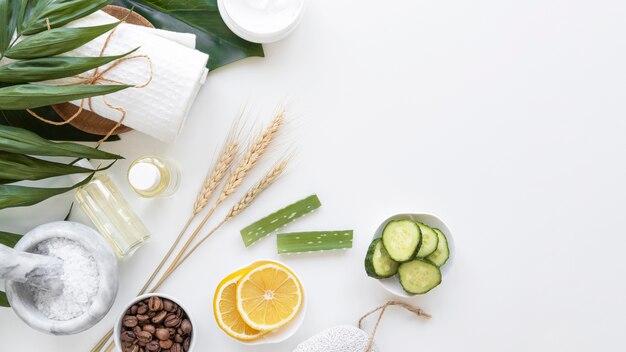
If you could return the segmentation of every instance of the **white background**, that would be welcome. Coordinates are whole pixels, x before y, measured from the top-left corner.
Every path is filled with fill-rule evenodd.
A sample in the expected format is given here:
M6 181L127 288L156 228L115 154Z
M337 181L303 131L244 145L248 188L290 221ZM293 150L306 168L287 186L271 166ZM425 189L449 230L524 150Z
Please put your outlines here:
M276 105L287 100L291 121L284 140L256 171L261 174L282 152L295 144L297 152L288 174L249 209L212 238L163 289L183 301L198 319L199 351L290 351L300 342L322 329L339 324L354 324L363 313L393 297L365 275L362 260L373 231L387 216L402 212L433 212L451 227L457 248L457 258L442 285L427 295L408 300L433 314L432 321L423 321L395 308L383 320L377 342L383 351L578 351L622 349L626 308L624 212L625 200L626 94L625 1L540 0L354 1L310 0L304 20L291 37L266 47L267 58L248 59L212 72L176 145L163 145L137 133L127 134L122 142L107 145L107 149L128 157L110 172L153 233L154 240L121 266L121 285L116 304L105 320L89 331L73 337L50 337L28 329L10 310L0 310L0 346L7 351L86 351L113 323L122 306L137 291L188 216L195 194L233 118L245 103L251 109L246 121L267 121ZM237 230L276 209L311 193L318 193L324 205L320 211L290 226L289 230L355 229L355 247L347 252L282 258L302 276L310 305L305 323L295 336L278 346L248 347L231 340L217 328L212 315L213 290L221 278L234 269L258 258L275 258L275 237L245 250ZM171 199L145 200L132 196L124 180L125 171L133 157L148 153L165 154L179 163L184 175L182 189ZM40 223L64 217L70 198L65 196L25 211L1 211L2 230L25 231Z

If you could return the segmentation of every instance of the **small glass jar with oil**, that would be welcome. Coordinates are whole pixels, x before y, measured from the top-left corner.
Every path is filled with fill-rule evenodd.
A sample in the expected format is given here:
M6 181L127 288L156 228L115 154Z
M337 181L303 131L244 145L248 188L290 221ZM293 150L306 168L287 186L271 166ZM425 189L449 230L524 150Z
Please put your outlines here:
M160 196L167 196L171 195L177 190L180 180L180 173L178 167L170 161L166 159L151 155L140 157L133 162L129 168L127 177L131 187L138 195L148 198Z

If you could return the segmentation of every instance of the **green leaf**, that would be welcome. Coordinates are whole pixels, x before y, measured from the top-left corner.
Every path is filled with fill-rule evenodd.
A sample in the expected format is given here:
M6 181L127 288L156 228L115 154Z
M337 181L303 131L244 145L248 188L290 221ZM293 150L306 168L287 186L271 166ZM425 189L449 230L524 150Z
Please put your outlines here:
M0 54L3 54L9 46L16 28L15 25L16 22L13 19L15 4L14 0L0 0Z
M0 185L0 210L8 208L28 206L39 203L49 198L65 193L88 183L92 179L93 174L82 181L69 187L57 188L47 188L31 187L12 185Z
M33 10L29 13L23 34L28 35L32 35L48 29L46 19L48 19L51 28L58 28L68 23L86 16L99 10L113 1L111 0L39 0Z
M134 7L135 12L139 13L152 23L155 27L173 31L194 33L197 37L197 49L209 54L208 67L212 70L230 63L248 57L255 56L264 57L263 47L259 44L252 43L238 37L224 23L219 13L216 0L116 0L115 4L129 8Z
M109 31L116 27L120 22L113 23L99 26L76 28L57 28L39 33L22 40L6 51L5 56L12 59L30 59L55 56L78 48Z
M24 27L24 21L29 3L29 0L13 0L15 1L19 1L20 5L18 9L18 14L16 18L17 35L19 36L22 34Z
M38 82L75 76L119 59L135 51L136 49L125 54L113 56L93 57L62 57L62 56L18 61L6 65L0 66L0 82L15 84Z
M2 244L11 248L13 248L21 238L22 237L21 235L0 231L0 244Z
M87 142L98 142L103 136L90 134L77 129L69 124L53 126L33 117L25 110L0 110L0 125L16 127L22 128L33 132L41 137L49 140L62 141ZM51 106L42 107L32 110L39 115L44 117L49 120L59 122L64 121ZM120 136L111 136L106 142L119 141Z
M21 110L62 103L74 100L113 93L131 87L128 85L83 85L61 86L54 86L38 84L23 84L0 88L0 110Z
M10 305L7 298L6 293L2 291L0 291L0 306L3 307L10 307Z
M0 151L30 155L43 156L57 156L96 159L122 159L121 156L105 152L97 149L74 143L62 142L64 143L57 143L41 138L37 134L23 129L5 126L0 126Z
M25 155L0 151L0 184L16 182L26 180L33 181L47 178L80 173L92 173L94 170L67 164L43 160L35 158Z

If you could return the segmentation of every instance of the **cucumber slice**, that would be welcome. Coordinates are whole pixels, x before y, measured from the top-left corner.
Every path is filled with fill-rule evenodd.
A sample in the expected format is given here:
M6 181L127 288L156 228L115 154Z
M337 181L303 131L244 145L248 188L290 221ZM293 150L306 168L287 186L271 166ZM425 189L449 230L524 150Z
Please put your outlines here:
M418 251L421 241L421 232L419 226L414 222L410 220L393 220L388 223L383 231L382 242L390 257L397 262L405 262L414 258Z
M428 292L440 284L442 280L441 273L438 267L427 261L419 259L401 264L398 270L399 274L400 282L405 291L410 294L423 294Z
M449 250L447 239L443 232L438 229L434 229L438 236L438 244L437 248L433 253L425 258L430 261L434 264L439 267L443 266L448 260L450 255Z
M438 241L438 236L436 232L430 227L422 223L416 222L420 228L422 235L422 241L418 252L416 257L424 258L433 253L437 249Z
M365 269L368 276L379 279L390 277L396 274L398 270L399 263L395 261L390 257L382 243L381 239L379 238L373 240L369 247L365 260Z

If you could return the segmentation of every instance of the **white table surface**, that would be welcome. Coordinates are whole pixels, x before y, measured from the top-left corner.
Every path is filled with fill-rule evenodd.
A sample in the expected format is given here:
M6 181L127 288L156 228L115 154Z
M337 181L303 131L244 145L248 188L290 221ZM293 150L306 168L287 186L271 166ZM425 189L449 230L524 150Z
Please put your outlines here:
M408 300L433 314L432 321L422 321L399 309L388 312L377 340L382 351L571 351L616 350L623 345L623 320L626 313L626 269L621 260L626 248L623 208L626 201L626 137L626 49L624 45L626 3L622 1L542 0L517 1L351 1L311 0L302 24L287 40L266 46L267 57L247 59L212 72L176 145L163 145L134 131L105 149L127 156L110 172L153 233L154 240L121 266L121 285L115 306L105 320L89 331L69 338L47 336L30 330L9 310L0 310L0 346L3 351L86 351L112 325L116 315L142 284L187 217L196 192L233 118L245 103L252 111L247 120L267 121L278 102L287 101L291 120L286 139L257 171L260 175L283 150L295 145L298 149L288 174L249 209L212 238L163 289L189 306L198 319L199 351L290 351L300 342L322 329L339 324L354 324L361 314L393 297L365 275L362 261L372 233L385 217L400 212L432 212L449 223L457 245L456 261L441 286L427 295ZM212 295L218 281L231 270L258 258L276 258L274 237L245 250L237 230L277 208L315 192L323 202L322 210L292 225L288 230L355 229L354 249L344 252L284 258L302 276L310 305L304 325L295 336L280 345L253 347L239 345L218 330L212 314ZM145 201L132 195L124 181L125 171L133 157L148 153L164 154L177 161L184 173L183 185L173 198ZM32 208L0 212L2 230L24 231L40 223L63 218L71 197L61 197Z

